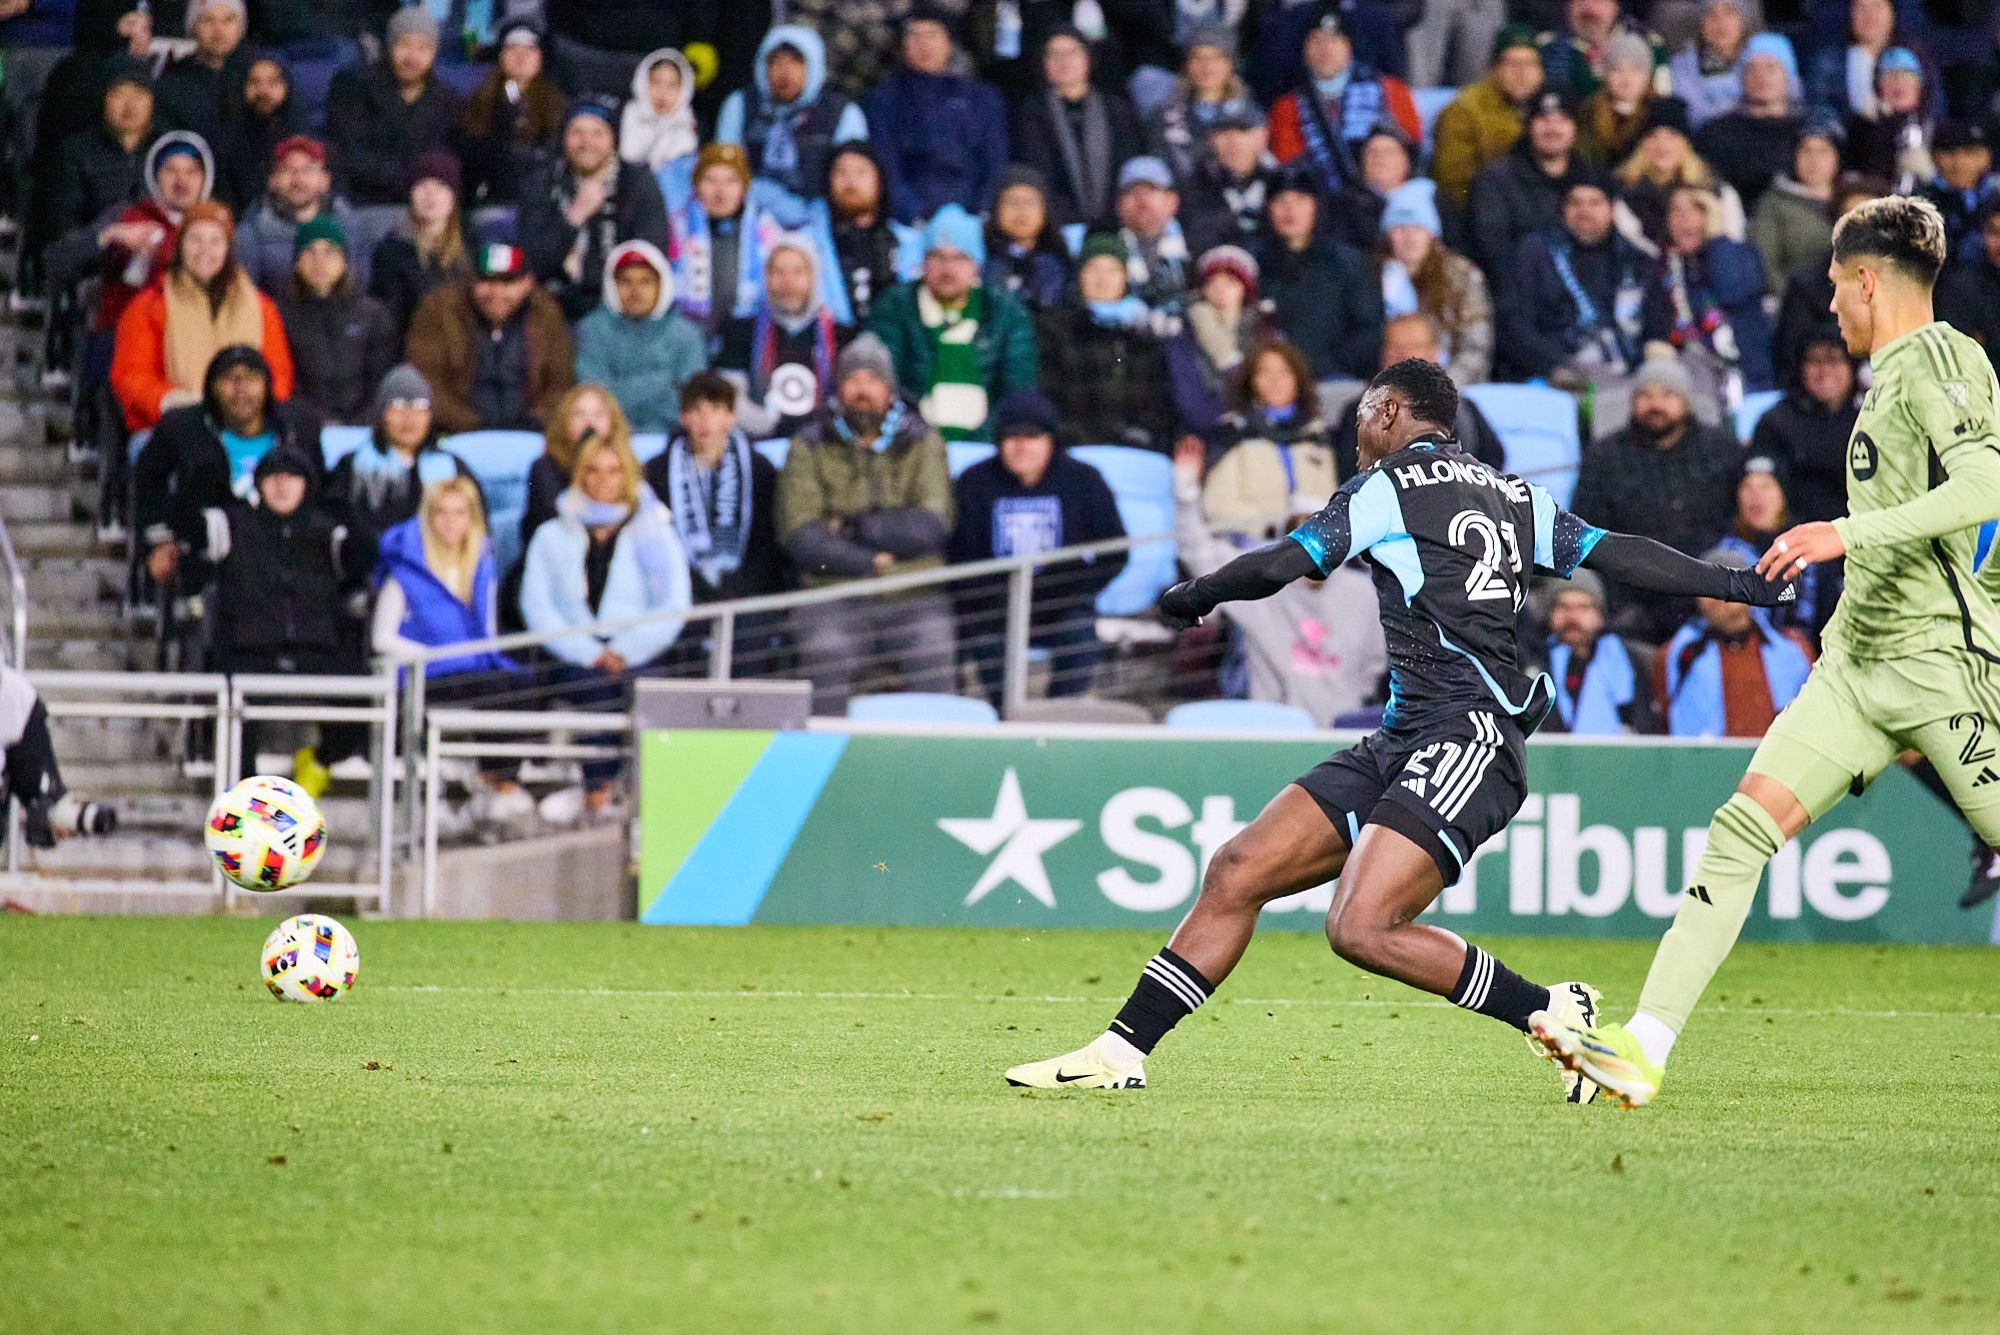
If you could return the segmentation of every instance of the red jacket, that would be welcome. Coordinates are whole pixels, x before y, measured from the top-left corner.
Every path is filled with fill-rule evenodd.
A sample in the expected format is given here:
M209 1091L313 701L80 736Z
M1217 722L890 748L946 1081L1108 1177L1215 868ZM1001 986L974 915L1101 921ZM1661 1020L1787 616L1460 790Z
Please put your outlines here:
M174 386L168 380L165 361L166 304L162 281L156 279L129 301L118 321L109 380L129 431L137 432L157 426L161 415L160 401ZM294 368L282 321L274 303L261 291L257 293L263 334L260 349L271 369L271 391L274 402L289 400L294 388ZM203 386L186 387L199 397Z
M1289 163L1306 152L1306 144L1301 125L1301 99L1306 90L1301 89L1283 95L1273 105L1269 116L1270 150L1280 162ZM1393 76L1374 76L1381 86L1384 111L1407 136L1411 144L1420 144L1422 140L1422 124L1409 88L1402 80Z
M151 199L145 199L124 209L117 220L120 224L151 223L160 227L165 235L152 253L142 280L136 284L128 282L125 275L134 253L119 247L106 249L97 309L92 319L92 330L100 332L114 329L132 299L147 286L160 282L177 251L177 225L160 205Z

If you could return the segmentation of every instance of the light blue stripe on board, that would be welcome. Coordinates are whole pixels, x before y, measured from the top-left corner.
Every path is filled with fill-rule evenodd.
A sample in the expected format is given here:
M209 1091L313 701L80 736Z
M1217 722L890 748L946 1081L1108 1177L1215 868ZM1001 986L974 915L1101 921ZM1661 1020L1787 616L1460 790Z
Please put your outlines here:
M846 734L786 732L777 734L641 920L650 924L701 925L742 925L750 922L844 751Z

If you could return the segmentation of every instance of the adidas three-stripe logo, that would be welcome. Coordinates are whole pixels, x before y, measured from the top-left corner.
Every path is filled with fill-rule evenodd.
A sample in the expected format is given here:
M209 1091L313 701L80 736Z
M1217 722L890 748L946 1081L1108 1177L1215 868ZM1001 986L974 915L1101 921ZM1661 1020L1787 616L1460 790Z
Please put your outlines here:
M1504 746L1504 740L1491 714L1482 711L1468 715L1475 735L1470 743L1456 747L1445 743L1446 755L1428 775L1430 806L1447 822L1457 818L1478 788L1498 751ZM1423 794L1422 778L1405 779L1404 786L1419 794Z

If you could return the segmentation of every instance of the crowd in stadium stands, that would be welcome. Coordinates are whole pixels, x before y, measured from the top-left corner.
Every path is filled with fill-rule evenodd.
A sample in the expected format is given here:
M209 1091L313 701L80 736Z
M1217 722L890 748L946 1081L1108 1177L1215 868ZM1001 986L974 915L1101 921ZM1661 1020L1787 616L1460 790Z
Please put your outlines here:
M1387 360L1430 357L1465 384L1528 382L1568 393L1584 440L1573 505L1586 519L1746 562L1786 523L1839 512L1845 443L1865 381L1825 314L1831 223L1858 198L1914 191L1944 211L1953 251L1939 311L1982 341L2000 339L2000 187L1989 146L2000 104L1994 6L1875 0L547 0L0 0L26 276L50 295L50 348L74 368L80 420L102 450L141 564L161 584L256 579L255 616L209 627L208 662L352 671L369 646L446 645L519 624L538 631L1120 536L1112 490L1070 446L1119 446L1168 458L1181 561L1204 570L1315 508L1354 467L1354 395ZM1835 568L1781 615L1663 601L1582 577L1525 609L1522 632L1558 681L1557 728L1755 734L1797 689L1839 585ZM906 688L952 690L964 659L992 695L1005 588L989 582L738 618L739 671L791 654L823 711L843 709L861 663L893 665ZM1227 612L1221 689L1299 703L1325 722L1381 703L1383 649L1365 573L1351 570ZM484 673L531 675L579 705L616 697L630 677L705 651L670 618L608 636L559 634L533 663L480 654L432 665L445 699ZM1062 691L1085 690L1101 652L1088 603L1123 567L1117 554L1038 583L1032 633ZM449 437L489 429L541 434L519 534L489 534L482 486ZM1459 436L1478 458L1508 466L1507 433L1467 398ZM332 423L373 429L329 474L317 442ZM954 479L947 449L962 441L998 447ZM511 770L485 773L496 807L522 801ZM374 589L373 637L342 608ZM641 462L634 437L671 439Z

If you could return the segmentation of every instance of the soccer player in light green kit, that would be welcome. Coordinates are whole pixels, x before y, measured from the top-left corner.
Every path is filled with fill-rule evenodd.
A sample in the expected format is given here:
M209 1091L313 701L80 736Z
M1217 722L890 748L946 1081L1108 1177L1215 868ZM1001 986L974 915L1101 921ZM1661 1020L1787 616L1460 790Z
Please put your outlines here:
M1531 1019L1531 1032L1553 1061L1590 1078L1626 1107L1642 1106L1656 1095L1674 1039L1741 931L1765 864L1784 842L1913 748L1940 771L1961 811L1989 847L2000 843L2000 754L2000 611L1973 571L1977 525L2000 516L2000 438L1994 421L2000 386L1980 345L1933 318L1932 287L1947 255L1943 219L1929 202L1892 195L1854 208L1836 226L1830 271L1835 291L1832 307L1850 353L1872 358L1873 380L1849 442L1847 517L1795 527L1775 540L1757 568L1773 580L1845 555L1846 587L1824 636L1825 650L1803 690L1766 734L1735 794L1715 813L1696 873L1657 952L1632 1021L1576 1027L1544 1012Z

